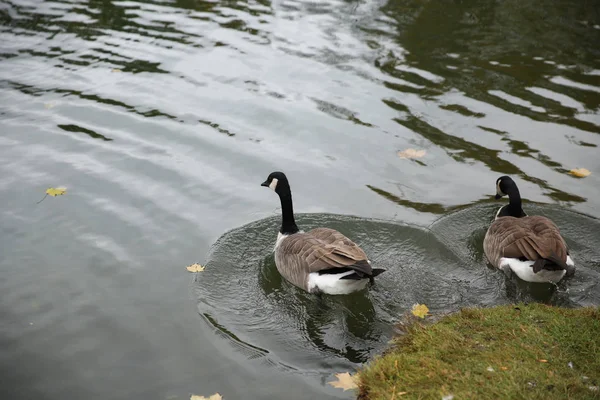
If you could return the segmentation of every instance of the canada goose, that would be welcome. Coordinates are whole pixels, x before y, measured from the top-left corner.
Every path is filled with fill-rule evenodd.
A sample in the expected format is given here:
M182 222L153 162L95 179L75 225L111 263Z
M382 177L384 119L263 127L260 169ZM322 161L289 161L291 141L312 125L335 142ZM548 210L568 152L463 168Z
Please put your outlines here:
M566 243L560 234L559 228L548 218L541 216L528 216L522 209L520 193L514 181L509 176L502 176L496 180L496 200L508 194L509 204L502 206L498 211L484 238L484 251L491 264L504 271L510 269L522 280L530 282L558 282L567 274L574 274L575 268Z
M291 190L286 175L281 172L272 172L261 186L269 187L279 195L282 209L282 224L278 234L274 250L276 267L280 274L292 284L310 293L345 294L364 289L374 277L385 271L384 269L372 269L371 264L363 250L357 245L338 231L327 228L317 228L305 233L298 228L294 219Z

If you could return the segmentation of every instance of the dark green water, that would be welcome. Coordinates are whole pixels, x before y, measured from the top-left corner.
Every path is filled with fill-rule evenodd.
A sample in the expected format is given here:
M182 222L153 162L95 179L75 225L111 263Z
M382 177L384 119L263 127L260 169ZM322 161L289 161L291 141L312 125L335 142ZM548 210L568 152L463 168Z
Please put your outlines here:
M189 399L190 394L221 393L227 399L308 399L351 398L351 394L325 385L335 372L351 370L386 346L395 319L415 302L427 303L433 311L449 311L464 305L491 305L517 300L540 301L569 306L600 304L600 180L600 3L596 1L394 1L384 2L318 1L0 1L0 377L1 399ZM272 170L285 170L291 181L296 208L305 227L322 223L341 229L366 248L371 258L389 269L370 293L317 301L282 282L268 253L277 231L277 198L260 184ZM504 173L515 177L532 213L551 215L564 231L580 269L576 276L551 290L530 288L487 268L480 252L485 228L499 204L492 200L495 180ZM427 150L420 160L399 159L396 152L409 148ZM67 186L67 195L38 202L48 187ZM207 262L207 271L194 277L185 271L185 264ZM592 172L586 179L573 178L567 171L583 166Z

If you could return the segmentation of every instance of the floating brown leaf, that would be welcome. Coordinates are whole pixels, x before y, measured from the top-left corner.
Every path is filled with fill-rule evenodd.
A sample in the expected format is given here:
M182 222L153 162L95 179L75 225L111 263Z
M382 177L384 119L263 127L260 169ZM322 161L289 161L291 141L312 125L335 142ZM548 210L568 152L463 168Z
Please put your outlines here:
M576 169L573 169L569 171L570 174L577 177L581 178L589 176L591 173L590 171L584 168L580 168Z
M414 159L423 157L426 153L426 151L424 150L418 150L410 148L405 150L397 152L398 157L406 159Z
M351 375L347 372L341 373L336 374L337 381L328 382L330 385L336 388L340 388L344 390L344 391L358 388L357 387L355 377Z
M197 263L195 263L186 267L186 269L190 272L203 272L205 269L205 267Z

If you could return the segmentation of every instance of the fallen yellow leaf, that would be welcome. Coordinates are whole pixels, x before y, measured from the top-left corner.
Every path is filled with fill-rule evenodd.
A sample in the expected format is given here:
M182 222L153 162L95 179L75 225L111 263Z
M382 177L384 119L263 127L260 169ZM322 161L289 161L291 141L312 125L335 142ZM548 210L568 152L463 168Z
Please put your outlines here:
M190 272L203 272L205 269L206 268L197 263L195 263L186 267L186 269Z
M584 168L579 168L577 169L573 169L569 171L570 174L574 176L582 178L585 177L589 176L591 173L590 171Z
M425 318L426 315L428 315L429 311L428 307L426 305L422 304L414 304L411 311L414 316L421 318Z
M508 370L508 367L503 366L500 367L502 371L503 369L504 371Z
M223 399L221 395L218 393L216 393L212 395L208 397L207 397L196 395L192 395L190 398L190 400L221 400Z
M358 388L357 387L355 377L351 375L347 372L341 373L336 374L337 381L328 382L330 385L336 388L340 388L344 390L344 391Z
M412 159L419 158L423 157L426 153L426 151L424 150L418 150L410 148L405 150L397 152L398 157L406 159Z
M66 192L66 188L49 188L46 190L46 194L55 197L55 196L64 195Z
M544 359L540 359L539 362L545 363L549 362L548 361Z

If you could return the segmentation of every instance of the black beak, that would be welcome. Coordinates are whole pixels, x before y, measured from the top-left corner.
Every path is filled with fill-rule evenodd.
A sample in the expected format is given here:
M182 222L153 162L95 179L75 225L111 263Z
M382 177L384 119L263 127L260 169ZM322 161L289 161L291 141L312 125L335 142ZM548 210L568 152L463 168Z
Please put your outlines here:
M502 195L496 194L495 197L496 200L498 200L502 198Z
M260 186L269 187L269 183L270 182L266 181L260 184L262 185Z

